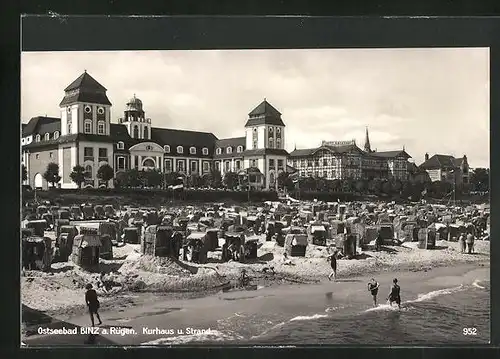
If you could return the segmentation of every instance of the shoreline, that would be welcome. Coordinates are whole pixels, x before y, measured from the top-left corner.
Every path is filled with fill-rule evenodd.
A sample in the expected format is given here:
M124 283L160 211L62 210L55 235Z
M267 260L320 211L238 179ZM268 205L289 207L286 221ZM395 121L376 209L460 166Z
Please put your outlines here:
M368 259L338 260L338 279L346 279L369 275L379 275L392 272L402 273L409 272L426 272L430 270L445 267L465 266L474 264L478 267L489 266L489 242L485 242L481 247L481 253L471 255L442 253L447 249L424 250L402 247L396 247L397 252L391 252L392 248L387 248L387 252L381 253L364 252ZM223 272L225 280L230 281L234 279L241 268L246 268L252 278L252 283L258 287L271 290L286 286L295 286L326 283L328 274L330 270L328 262L322 257L311 257L307 258L291 257L297 264L290 266L274 263L276 272L274 276L266 275L252 267L263 264L254 264L227 263L216 265L218 271ZM121 313L152 304L158 301L183 301L210 297L223 291L221 285L211 289L176 291L164 291L156 289L148 290L122 290L108 295L100 296L101 306L100 313L104 314L117 311ZM73 317L87 315L86 307L83 303L83 289L72 293L79 297L50 309L44 309L41 303L37 309L37 297L31 298L31 302L23 300L23 312L22 319L24 332L29 335L33 326L67 320ZM255 293L255 291L236 290L229 293ZM450 247L454 248L455 242L446 242ZM31 295L43 296L42 292L36 292ZM24 313L28 311L32 312L28 319ZM58 295L57 289L51 294Z
M101 312L104 324L101 328L134 328L138 335L100 335L95 345L137 345L152 342L174 336L175 335L151 335L142 333L142 328L193 328L198 329L209 328L214 329L213 322L233 317L242 311L260 315L259 305L261 298L266 297L266 301L271 307L268 312L273 310L272 306L280 306L283 300L295 300L300 297L307 301L327 296L329 303L345 304L353 300L366 300L366 307L371 306L371 299L366 293L365 283L372 276L371 272L363 275L349 276L354 279L341 278L336 282L324 281L315 285L286 285L265 288L250 292L221 293L197 299L170 299L158 301L158 296L150 293L150 297L156 299L123 311L115 309ZM421 294L430 291L440 291L444 288L453 287L466 282L470 284L479 277L489 281L489 263L458 263L454 266L435 267L423 273L419 271L387 271L383 273L373 274L382 285L382 297L393 276L398 277L403 286L403 301L414 300ZM87 335L35 335L23 336L23 340L26 345L84 344ZM89 323L88 315L74 316L63 322L46 325L42 327L62 328L86 327ZM291 311L288 317L290 322L306 316L317 316L317 309L306 307L301 311Z

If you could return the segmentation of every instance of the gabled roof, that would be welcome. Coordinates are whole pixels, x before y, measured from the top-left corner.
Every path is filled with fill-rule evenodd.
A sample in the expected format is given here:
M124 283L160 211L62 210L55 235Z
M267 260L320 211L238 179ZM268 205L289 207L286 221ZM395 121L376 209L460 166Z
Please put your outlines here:
M309 156L315 153L317 149L318 148L313 148L309 149L296 149L290 153L290 156L293 157L298 157Z
M464 159L457 159L452 156L448 155L435 154L426 161L419 166L421 168L430 170L433 169L448 169L460 167L457 164L457 160L462 161Z
M24 137L38 133L41 134L48 133L46 132L52 133L56 131L60 131L60 118L49 117L43 116L38 116L30 119L30 120L27 124L23 124L22 136Z
M272 125L281 126L285 126L281 118L281 113L268 102L265 98L256 108L249 113L249 118L246 123L245 127L247 127L265 124Z
M378 151L369 153L369 155L376 157L389 158L394 158L400 156L406 157L407 158L411 158L411 157L406 151L402 150L398 150L394 151Z
M354 144L350 145L345 145L335 146L323 145L316 148L295 150L290 153L290 157L301 157L314 155L316 153L321 150L326 150L337 154L341 154L349 152L354 150L359 152L364 153L357 145Z
M69 85L65 88L65 92L77 89L83 89L97 91L107 91L107 89L85 71L84 73L83 73Z

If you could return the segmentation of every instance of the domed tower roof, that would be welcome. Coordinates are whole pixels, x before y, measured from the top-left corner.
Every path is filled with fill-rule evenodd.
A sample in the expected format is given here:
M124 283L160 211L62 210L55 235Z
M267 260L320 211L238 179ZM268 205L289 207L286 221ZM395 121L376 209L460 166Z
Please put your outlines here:
M127 110L135 110L142 111L143 109L143 104L141 100L135 96L135 93L133 97L127 103Z

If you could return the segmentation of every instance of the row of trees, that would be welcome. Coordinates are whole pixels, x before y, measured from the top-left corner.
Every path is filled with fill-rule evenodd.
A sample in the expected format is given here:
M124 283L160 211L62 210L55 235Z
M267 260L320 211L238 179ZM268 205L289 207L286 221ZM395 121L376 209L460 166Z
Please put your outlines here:
M451 183L438 181L424 183L377 179L370 180L340 179L331 180L310 177L295 179L287 172L280 173L277 179L279 188L292 192L297 190L306 191L337 192L353 192L365 194L416 196L423 194L427 194L433 197L441 198L454 192L461 193L472 191L485 192L489 190L489 169L479 168L471 173L469 184L454 187ZM222 178L218 171L212 171L203 175L193 174L186 176L178 172L162 173L157 170L140 171L136 169L121 171L115 174L113 168L106 163L97 170L97 178L106 184L113 179L115 187L138 187L161 188L182 183L188 187L195 188L206 187L236 189L240 183L238 174L234 172L228 172ZM59 165L55 163L49 163L42 177L54 187L61 179L59 175ZM71 180L80 188L91 175L85 171L84 167L76 165L70 174ZM28 176L26 168L22 164L22 180L26 181Z
M470 192L471 185L454 186L447 182L438 181L425 183L396 180L374 179L370 180L356 179L341 179L328 180L324 178L317 178L309 177L294 179L287 173L281 173L278 177L278 187L289 192L294 192L298 190L303 191L336 192L382 195L386 195L390 196L397 195L407 198L418 199L424 196L428 196L436 198L442 198L453 195L453 191L456 191L454 195Z

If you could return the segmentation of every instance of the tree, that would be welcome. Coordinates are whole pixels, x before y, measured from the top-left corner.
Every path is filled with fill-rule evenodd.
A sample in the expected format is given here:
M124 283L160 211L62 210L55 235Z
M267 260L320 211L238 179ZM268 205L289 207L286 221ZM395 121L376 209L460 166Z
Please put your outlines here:
M341 188L342 184L341 180L337 179L335 179L330 181L329 181L328 185L329 189L329 191L336 192L338 192Z
M389 181L384 181L382 184L382 189L383 193L387 194L391 194L393 189L392 187L392 183Z
M278 188L281 189L285 188L286 186L287 181L289 178L289 173L284 171L278 174L277 183L278 181Z
M490 171L489 169L485 168L476 168L475 170L471 172L470 179L470 183L473 191L477 191L484 192L489 191Z
M77 184L78 188L80 189L85 179L85 168L79 165L75 166L74 166L72 171L69 176L74 183Z
M98 169L97 174L97 178L98 178L106 183L106 186L108 186L108 182L114 177L114 171L112 167L108 164L104 164Z
M234 172L227 172L224 176L224 184L226 187L230 189L234 189L238 184L238 175Z
M198 173L192 173L188 178L188 184L189 186L194 188L198 188L202 186L203 181L201 177Z
M401 191L403 187L403 185L402 181L398 179L399 180L395 180L392 185L395 192L399 194Z
M382 187L382 183L380 180L380 179L375 178L370 181L368 185L369 191L374 194L380 194Z
M366 189L366 185L365 181L360 179L355 182L355 187L357 192L364 193Z
M207 183L210 187L215 188L220 188L222 184L222 177L219 171L215 170L216 169L211 169L211 170L207 175L206 180L207 178Z
M129 171L118 171L115 176L114 186L117 188L128 187L130 186L130 180Z
M22 176L22 180L23 182L27 180L28 175L27 174L27 170L24 164L22 164L21 168Z
M143 176L143 181L146 187L156 187L154 188L161 186L161 185L163 181L163 174L156 169L151 169L153 170L148 170L141 172L142 178Z
M59 165L56 163L52 163L47 164L47 168L43 176L43 177L47 182L52 184L53 187L55 187L57 183L62 179L59 175Z

